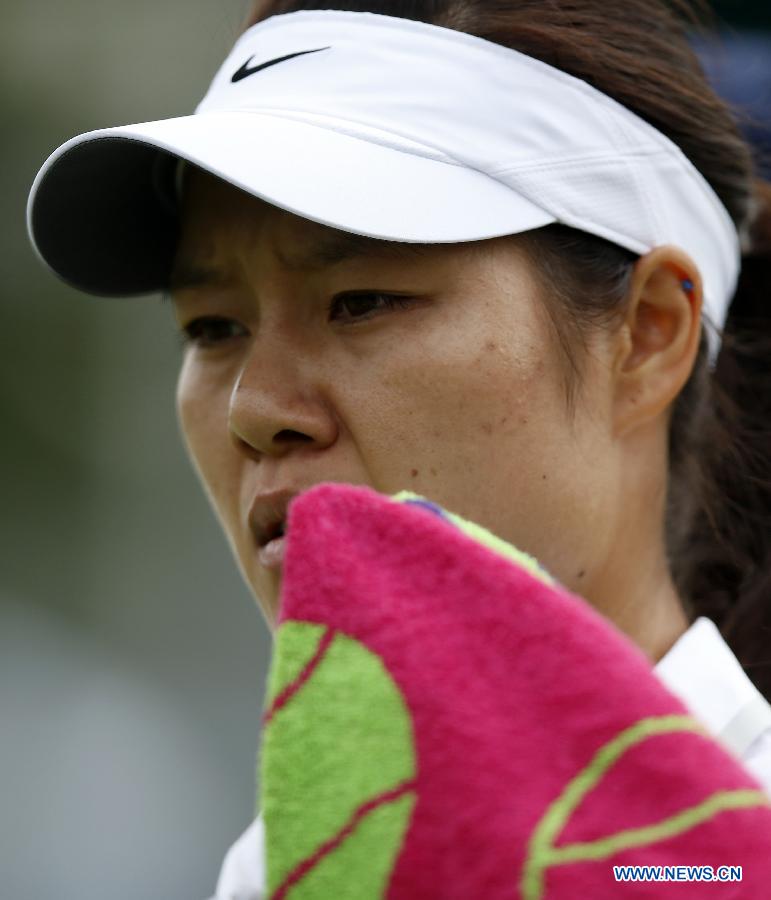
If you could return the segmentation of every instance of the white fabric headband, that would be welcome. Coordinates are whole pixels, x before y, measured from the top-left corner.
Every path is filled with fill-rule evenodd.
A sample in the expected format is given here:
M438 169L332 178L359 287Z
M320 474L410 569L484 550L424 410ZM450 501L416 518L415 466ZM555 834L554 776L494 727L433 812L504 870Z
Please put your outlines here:
M676 244L692 257L704 281L704 310L714 326L722 328L740 269L739 237L728 213L710 186L674 143L623 106L581 80L516 51L455 30L384 15L326 10L276 15L252 27L238 40L193 116L93 131L70 140L49 157L33 183L28 210L30 235L40 255L63 279L91 293L126 295L158 290L168 279L177 223L159 188L159 158L184 159L277 206L328 226L377 238L413 242L462 242L516 233L559 222L606 239L641 255L661 244ZM719 336L708 328L711 366L719 349Z

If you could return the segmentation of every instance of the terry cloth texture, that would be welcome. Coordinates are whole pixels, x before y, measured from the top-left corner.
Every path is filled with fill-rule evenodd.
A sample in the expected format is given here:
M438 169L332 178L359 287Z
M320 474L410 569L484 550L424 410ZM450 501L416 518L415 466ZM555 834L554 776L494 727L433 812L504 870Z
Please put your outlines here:
M642 652L582 600L564 589L533 559L480 528L410 494L386 498L366 488L324 483L300 495L290 504L280 613L269 674L260 757L261 805L265 823L268 898L423 900L568 900L625 897L704 898L704 883L615 883L612 865L743 866L743 881L719 885L720 898L766 898L771 877L771 810L768 797L734 757L711 738L655 676Z

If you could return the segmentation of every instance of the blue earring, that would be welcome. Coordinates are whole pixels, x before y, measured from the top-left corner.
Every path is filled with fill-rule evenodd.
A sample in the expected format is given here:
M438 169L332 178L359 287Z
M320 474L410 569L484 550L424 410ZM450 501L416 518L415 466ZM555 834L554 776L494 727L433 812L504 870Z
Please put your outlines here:
M681 283L684 290L689 293L694 290L694 285L692 281L688 279L684 279Z

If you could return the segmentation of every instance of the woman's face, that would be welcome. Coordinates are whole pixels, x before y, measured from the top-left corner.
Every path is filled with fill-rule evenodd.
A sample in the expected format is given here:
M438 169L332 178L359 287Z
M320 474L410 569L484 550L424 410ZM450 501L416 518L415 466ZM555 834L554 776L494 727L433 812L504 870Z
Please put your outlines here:
M568 420L555 343L529 262L512 239L427 247L418 254L335 256L328 245L340 232L285 212L195 170L190 177L172 295L179 325L191 332L178 381L178 414L188 450L245 578L272 628L278 615L280 571L263 566L249 516L256 496L277 491L297 492L324 481L366 485L388 495L409 488L486 527L537 558L567 587L586 596L594 575L606 564L618 495L618 459L609 423L610 385L593 368L573 428ZM373 241L376 246L404 250L404 245Z

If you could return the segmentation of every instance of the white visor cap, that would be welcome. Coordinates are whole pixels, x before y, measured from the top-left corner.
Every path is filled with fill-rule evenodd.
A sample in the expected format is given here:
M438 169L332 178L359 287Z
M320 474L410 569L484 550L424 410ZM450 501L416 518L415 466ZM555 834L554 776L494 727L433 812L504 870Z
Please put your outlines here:
M44 262L65 281L86 292L108 296L128 296L163 289L168 283L178 232L174 171L181 158L280 208L336 229L393 241L435 243L481 240L531 230L556 222L596 235L641 255L662 244L676 244L692 257L704 281L704 314L713 328L722 328L741 267L739 239L729 214L707 182L673 142L626 108L583 81L515 50L448 28L377 14L325 10L281 14L258 23L240 37L193 115L94 131L74 137L51 154L34 180L27 207L31 241ZM714 364L720 337L709 329L710 363Z

